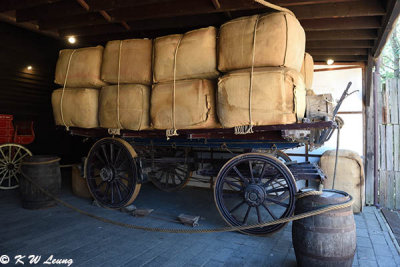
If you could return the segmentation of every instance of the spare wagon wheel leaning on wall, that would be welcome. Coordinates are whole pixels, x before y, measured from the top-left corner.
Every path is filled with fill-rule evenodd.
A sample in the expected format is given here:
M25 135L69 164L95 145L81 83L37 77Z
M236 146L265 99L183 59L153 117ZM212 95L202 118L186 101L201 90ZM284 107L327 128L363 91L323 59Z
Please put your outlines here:
M136 159L136 153L130 144L124 140L119 138L109 138L107 137L100 140L95 143L89 152L85 164L85 175L90 192L100 205L111 208L120 208L131 204L135 199L140 191L141 185L139 182L139 165Z
M28 149L23 146L18 144L9 143L0 145L0 189L14 189L19 187L19 179L20 169L21 163L24 158L28 156L32 156L32 153Z

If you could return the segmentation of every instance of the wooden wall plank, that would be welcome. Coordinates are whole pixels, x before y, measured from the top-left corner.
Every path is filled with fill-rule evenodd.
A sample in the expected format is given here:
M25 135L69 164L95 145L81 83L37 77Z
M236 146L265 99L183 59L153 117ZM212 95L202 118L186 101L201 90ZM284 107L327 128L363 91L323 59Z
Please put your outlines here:
M386 126L386 170L389 171L393 171L393 161L394 157L393 156L393 126L389 124L387 125Z
M398 91L397 84L398 86L397 79L393 79L390 81L389 96L389 100L390 108L389 106L390 118L390 123L394 124L398 124L399 123L398 104Z
M400 125L393 125L393 134L394 132L393 141L393 145L394 163L394 170L396 171L400 171Z
M398 210L400 210L400 172L396 172L395 175L396 192L395 207Z
M379 204L383 206L385 206L387 201L387 172L383 170L379 171Z
M387 180L386 185L387 189L386 192L387 196L386 199L386 203L385 207L389 208L390 209L394 209L395 205L394 203L395 185L395 176L393 171L388 171L387 174Z
M365 192L366 196L365 197L366 205L374 205L374 177L375 179L374 172L374 161L375 157L374 153L375 135L374 127L375 129L374 116L374 100L372 97L371 101L371 105L365 107L365 116L366 126L365 139L366 143L365 160Z
M379 138L380 142L379 146L380 148L380 170L386 170L386 135L385 126L383 125L379 125L380 139Z

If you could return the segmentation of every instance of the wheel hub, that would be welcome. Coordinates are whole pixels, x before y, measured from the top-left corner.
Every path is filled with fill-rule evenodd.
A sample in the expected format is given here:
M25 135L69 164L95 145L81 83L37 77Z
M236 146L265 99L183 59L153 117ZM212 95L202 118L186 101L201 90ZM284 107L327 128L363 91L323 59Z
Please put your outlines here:
M10 170L10 171L15 169L15 165L11 163L7 164L7 169Z
M103 167L100 171L100 176L103 181L109 181L113 179L114 175L114 174L113 170L109 167Z
M247 203L251 206L257 206L261 205L264 201L265 194L263 188L259 185L250 185L246 188L245 193L245 199Z

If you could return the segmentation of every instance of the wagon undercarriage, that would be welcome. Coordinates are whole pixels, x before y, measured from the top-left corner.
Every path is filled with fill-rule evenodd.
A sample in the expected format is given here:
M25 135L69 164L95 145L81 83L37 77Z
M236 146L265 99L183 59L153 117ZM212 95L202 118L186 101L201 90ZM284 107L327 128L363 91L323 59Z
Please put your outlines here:
M138 195L142 183L150 181L159 189L169 192L179 190L186 186L193 174L204 176L203 181L209 181L213 188L215 204L224 220L230 225L235 226L263 223L290 216L294 213L295 194L298 190L296 183L301 180L321 181L325 177L318 167L308 162L302 163L293 162L280 150L302 145L304 140L319 139L311 135L316 132L333 131L336 125L333 121L287 125L255 127L254 134L242 136L231 134L230 129L181 131L180 136L168 139L159 135L166 133L157 131L148 131L147 135L142 132L129 132L121 133L121 137L105 137L96 142L91 149L85 163L85 176L92 195L101 205L111 208L120 208L131 204ZM277 231L285 225L283 223L266 227L243 230L246 234L262 235ZM72 134L90 137L101 137L101 130L70 129ZM302 131L301 140L286 140L285 135L289 131Z

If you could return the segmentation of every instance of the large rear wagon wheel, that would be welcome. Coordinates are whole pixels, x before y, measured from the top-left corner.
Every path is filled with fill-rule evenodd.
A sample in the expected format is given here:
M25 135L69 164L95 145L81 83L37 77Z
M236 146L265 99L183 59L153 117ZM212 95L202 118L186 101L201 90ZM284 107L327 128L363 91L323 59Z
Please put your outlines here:
M14 189L19 187L19 179L21 162L27 157L32 156L32 153L28 149L21 145L17 144L13 144L9 143L11 144L6 144L0 145L0 189Z
M297 191L295 180L289 169L279 160L275 157L259 153L249 153L237 156L228 161L221 169L216 180L214 188L214 199L218 210L225 221L230 225L234 226L251 225L269 222L277 219L291 216L294 212L295 194ZM253 235L266 235L278 231L287 224L277 224L277 225L241 230L240 232Z
M137 155L131 145L123 139L117 138L103 138L94 144L89 153L85 165L85 173L87 182L90 192L100 205L111 208L120 208L131 204L137 196L140 190L141 184L138 183L138 167L135 159Z

